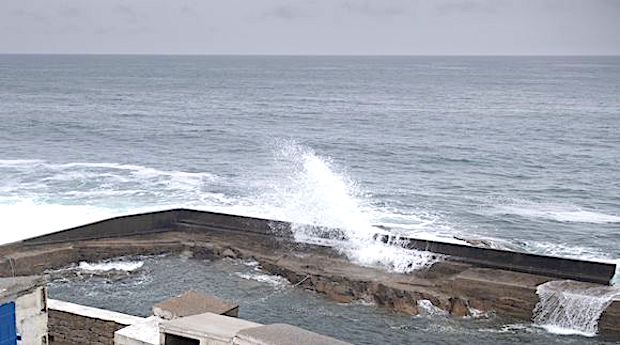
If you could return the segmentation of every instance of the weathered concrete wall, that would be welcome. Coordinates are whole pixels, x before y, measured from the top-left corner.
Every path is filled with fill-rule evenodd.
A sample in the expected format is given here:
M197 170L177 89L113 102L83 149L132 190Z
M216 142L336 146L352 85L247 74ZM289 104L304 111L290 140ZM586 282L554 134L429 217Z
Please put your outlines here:
M620 340L620 300L615 300L605 311L601 317L599 324L599 333L605 337L611 339Z
M174 209L163 211L117 217L73 228L21 241L25 245L39 244L68 243L92 239L123 237L137 235L169 231L177 223L177 215L179 210Z
M81 261L87 261L91 262L116 257L130 255L152 255L180 253L185 248L184 244L174 239L175 232L166 232L169 239L155 242L137 239L117 240L113 246L109 246L105 241L78 242L74 243L31 246L25 247L28 249L10 247L0 248L0 253L5 259L0 261L0 277L10 277L14 275L21 275L42 274L46 270L63 268L71 264L75 264Z
M291 223L280 221L184 209L168 210L114 218L23 241L23 245L66 243L94 239L122 237L169 231L173 229L199 233L214 231L248 234L259 234L276 238L291 238ZM615 265L606 263L591 262L580 260L553 257L456 244L407 238L402 238L407 244L407 248L429 251L450 256L450 260L462 261L479 266L543 275L552 277L604 284L608 284L615 273ZM388 235L378 235L379 240L388 241Z
M284 237L292 237L291 227L291 223L287 222L225 214L184 209L181 209L177 211L177 225L184 225L188 231L194 230L200 232L212 230L247 233L253 233L271 236Z
M20 296L15 300L17 328L18 333L22 335L22 345L42 345L47 344L48 325L48 319L46 303L47 295L46 287L39 287L28 293Z
M88 307L60 301L50 300L48 311L49 343L59 345L80 345L84 344L101 345L114 345L114 332L133 324L139 322L145 319L137 317L95 308Z

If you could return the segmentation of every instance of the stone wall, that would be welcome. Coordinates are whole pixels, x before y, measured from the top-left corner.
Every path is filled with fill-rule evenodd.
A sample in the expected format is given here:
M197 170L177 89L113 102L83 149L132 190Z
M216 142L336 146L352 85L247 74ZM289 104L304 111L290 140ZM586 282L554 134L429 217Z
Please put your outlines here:
M60 301L50 300L48 315L49 343L57 345L80 345L84 344L103 345L114 345L114 332L127 326L143 320L142 318L74 304Z
M48 331L47 327L48 319L46 305L47 292L45 287L39 286L32 291L19 297L15 300L17 323L17 330L22 336L21 345L43 345L48 343L47 335Z

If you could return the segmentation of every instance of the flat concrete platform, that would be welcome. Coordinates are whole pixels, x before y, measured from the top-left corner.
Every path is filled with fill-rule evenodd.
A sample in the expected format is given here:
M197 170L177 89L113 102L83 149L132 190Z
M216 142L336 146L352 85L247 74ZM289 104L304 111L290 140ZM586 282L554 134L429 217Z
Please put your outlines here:
M205 295L194 291L190 291L181 295L153 305L153 314L167 320L188 316L206 313L212 313L234 317L238 317L239 306L225 301L213 296Z
M207 340L206 344L231 344L236 334L242 330L262 326L260 324L245 320L209 313L202 314L185 317L160 323L161 344L165 345L165 334L187 337L198 340Z
M119 330L114 333L114 341L115 345L160 345L160 340L159 325L162 320L156 316L151 316L139 322Z
M318 334L293 326L285 324L273 324L254 328L246 329L239 331L233 341L233 345L352 345L349 343L345 342L329 337Z

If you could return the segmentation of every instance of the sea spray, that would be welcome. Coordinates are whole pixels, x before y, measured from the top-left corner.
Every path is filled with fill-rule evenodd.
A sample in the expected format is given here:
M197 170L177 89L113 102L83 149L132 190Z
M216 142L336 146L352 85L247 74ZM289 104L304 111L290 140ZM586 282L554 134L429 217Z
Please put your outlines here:
M276 164L279 168L281 175L274 178L260 196L260 200L278 212L273 218L294 221L293 233L297 242L312 243L332 246L356 263L367 266L377 266L398 272L408 272L428 266L440 259L436 254L406 249L403 244L395 241L384 243L375 239L375 235L387 231L372 225L371 218L377 211L373 206L367 195L349 175L337 169L329 158L321 157L308 147L285 141L279 142L276 157Z
M540 299L533 312L533 319L534 323L550 332L558 334L574 334L586 336L595 336L598 330L598 322L605 309L613 302L614 298L620 297L620 289L616 287L601 286L565 280L563 281L553 281L542 284L537 287L537 293Z

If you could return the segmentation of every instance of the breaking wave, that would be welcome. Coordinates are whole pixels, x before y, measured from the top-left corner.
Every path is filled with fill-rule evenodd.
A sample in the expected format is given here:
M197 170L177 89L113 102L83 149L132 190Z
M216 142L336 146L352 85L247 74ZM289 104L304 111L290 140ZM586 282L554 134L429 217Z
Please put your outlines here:
M96 263L80 262L78 265L78 269L82 271L91 272L123 271L131 272L141 268L145 263L142 261L111 261L109 262L100 262Z
M265 284L270 285L274 287L278 287L286 285L289 285L289 281L284 278L279 276L270 275L262 273L244 273L236 272L235 275L243 279L250 280Z
M262 203L272 211L271 216L277 219L289 220L297 224L293 226L294 238L300 242L330 245L338 250L354 262L367 266L379 266L395 272L407 272L426 267L439 260L438 256L431 253L405 249L401 243L383 243L374 239L376 233L386 233L385 229L373 225L373 219L381 218L381 210L375 207L365 191L344 171L339 171L332 159L319 156L310 148L286 141L277 143L276 164L279 168L279 172L256 198L255 204Z
M506 214L512 214L528 218L538 218L551 220L559 222L589 223L593 224L620 223L620 216L583 209L572 205L548 204L522 203L523 204L505 205L498 206L496 212Z
M228 181L211 173L162 170L137 165L97 162L52 163L42 160L0 160L0 173L4 178L0 183L0 210L4 227L16 230L3 234L0 242L5 243L85 224L107 218L132 213L153 211L175 207L187 207L204 210L284 220L299 224L294 227L296 239L301 242L321 243L333 246L355 262L363 265L384 267L397 272L406 272L428 266L438 260L438 256L423 252L407 250L399 243L383 243L373 240L375 233L387 232L386 227L400 226L397 231L401 234L414 234L421 237L459 241L448 235L450 231L437 222L438 217L427 214L406 214L377 207L372 202L372 198L344 171L329 158L322 157L309 148L290 141L278 141L273 149L274 157L268 176L247 181L246 195L224 194L218 190L227 190L232 185L238 185L240 181Z

